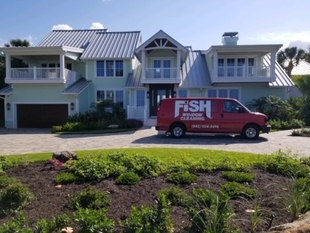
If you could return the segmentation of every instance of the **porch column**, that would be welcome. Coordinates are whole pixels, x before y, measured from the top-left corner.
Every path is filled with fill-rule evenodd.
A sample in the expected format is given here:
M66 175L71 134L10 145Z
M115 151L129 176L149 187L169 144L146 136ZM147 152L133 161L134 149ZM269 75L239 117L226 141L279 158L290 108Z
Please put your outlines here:
M180 80L181 79L180 75L181 65L181 53L179 48L177 51L177 65L176 70L177 68L176 73L176 78Z
M145 74L146 68L146 60L145 55L145 51L143 48L142 53L142 79L145 79L146 77L146 72Z
M219 53L215 52L213 54L213 73L212 71L213 78L217 78L218 75L217 74L218 60L218 54Z
M64 80L65 79L64 74L65 62L65 58L64 54L61 54L60 57L60 80Z
M273 50L271 53L271 61L270 65L271 63L270 70L270 78L273 80L275 80L275 66L276 54Z
M5 56L6 60L6 79L10 79L11 77L10 73L11 67L11 56L6 54Z

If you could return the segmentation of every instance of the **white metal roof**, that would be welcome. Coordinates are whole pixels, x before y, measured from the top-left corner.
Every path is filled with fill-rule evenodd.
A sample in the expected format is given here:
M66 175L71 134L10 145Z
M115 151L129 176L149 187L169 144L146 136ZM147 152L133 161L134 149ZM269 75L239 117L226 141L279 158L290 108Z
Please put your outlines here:
M310 63L301 60L297 66L294 66L293 71L292 69L291 75L310 75Z
M49 33L36 47L49 47L64 46L74 48L85 49L80 59L117 58L121 59L124 58L133 58L134 54L134 51L138 45L141 35L140 31L122 32L109 32L105 29L100 29L96 30L55 30Z
M141 33L137 31L132 32L110 32L96 33L96 34L91 42L87 47L81 57L81 59L91 59L106 58L104 59L113 58L134 58L134 51L138 45L141 35Z
M91 84L91 81L89 80L84 79L86 78L82 78L78 80L74 83L69 86L69 87L62 91L62 94L79 94L86 88Z
M13 89L11 86L7 86L1 89L0 90L0 95L10 95L12 93Z

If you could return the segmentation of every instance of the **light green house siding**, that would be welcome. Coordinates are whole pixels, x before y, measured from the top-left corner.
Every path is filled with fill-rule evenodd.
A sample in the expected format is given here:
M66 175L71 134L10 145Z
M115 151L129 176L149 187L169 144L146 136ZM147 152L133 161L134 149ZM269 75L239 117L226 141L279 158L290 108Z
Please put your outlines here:
M86 112L87 111L90 109L91 102L90 101L90 88L88 87L80 93L78 97L79 112L82 113Z

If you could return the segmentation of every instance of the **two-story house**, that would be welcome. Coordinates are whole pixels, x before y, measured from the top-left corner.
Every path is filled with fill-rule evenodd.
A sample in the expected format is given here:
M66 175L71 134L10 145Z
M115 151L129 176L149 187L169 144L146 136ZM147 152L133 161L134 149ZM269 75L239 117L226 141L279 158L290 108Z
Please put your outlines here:
M210 97L233 97L244 103L263 96L276 95L284 99L288 98L289 90L294 84L277 62L275 58L277 52L282 45L237 45L238 33L234 32L224 33L222 37L222 45L212 46L208 49L194 51L188 46L183 45L161 30L143 43L140 32L110 32L105 29L99 30L58 30L50 32L36 47L20 47L0 48L6 58L6 76L5 81L9 86L0 90L0 95L4 96L5 102L5 128L27 128L48 127L63 123L69 115L90 110L90 105L94 102L107 99L120 104L127 110L127 118L141 119L145 125L155 125L157 105L162 98L203 96ZM18 58L28 63L28 68L11 67L11 58Z

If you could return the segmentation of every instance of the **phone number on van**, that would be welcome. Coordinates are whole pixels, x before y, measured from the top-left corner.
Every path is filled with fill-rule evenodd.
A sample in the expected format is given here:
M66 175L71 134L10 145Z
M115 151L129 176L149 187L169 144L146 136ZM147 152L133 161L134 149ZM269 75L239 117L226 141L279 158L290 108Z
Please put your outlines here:
M192 130L193 128L200 129L218 129L219 127L219 125L191 125Z

